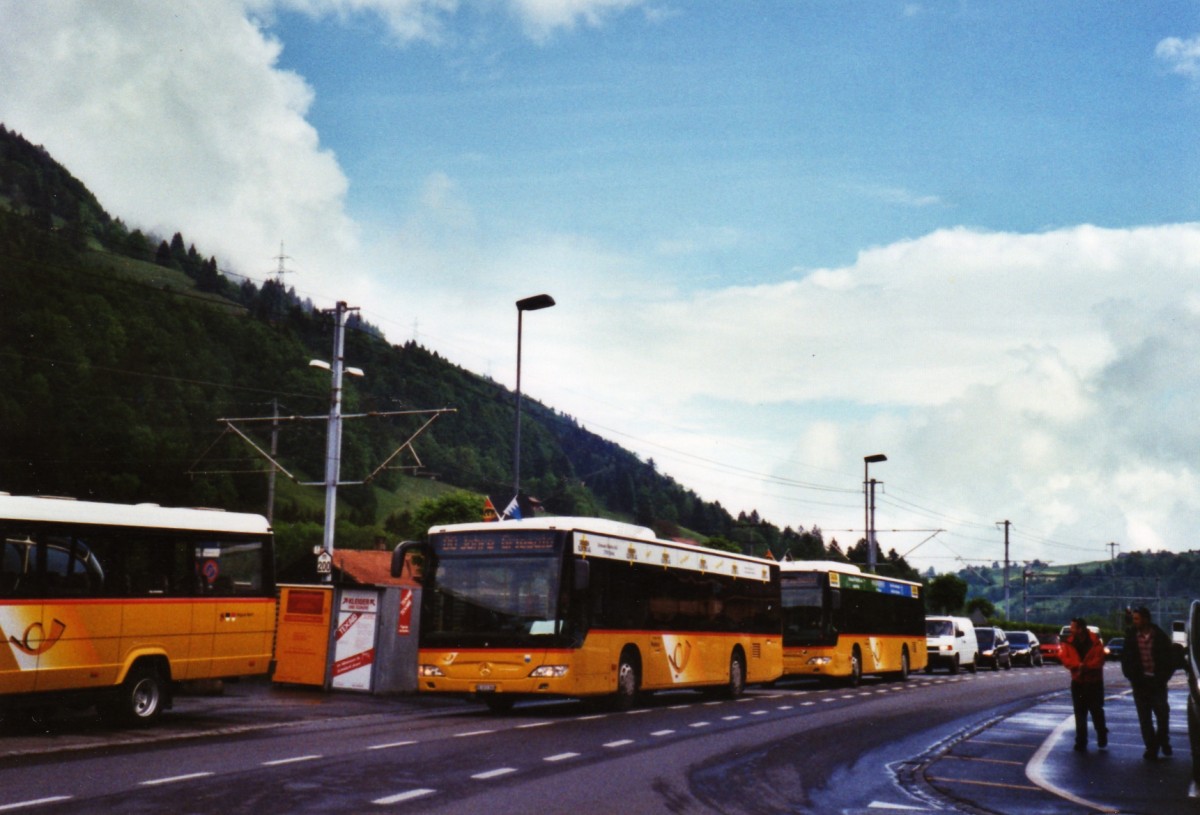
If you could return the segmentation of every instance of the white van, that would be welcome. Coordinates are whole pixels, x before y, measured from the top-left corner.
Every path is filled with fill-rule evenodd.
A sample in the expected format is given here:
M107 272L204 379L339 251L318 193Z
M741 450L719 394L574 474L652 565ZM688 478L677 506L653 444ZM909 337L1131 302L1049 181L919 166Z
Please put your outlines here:
M950 673L955 674L963 667L973 673L977 670L977 660L978 646L972 621L965 617L939 616L926 616L926 629L928 660L925 673L931 673L935 667L947 667Z

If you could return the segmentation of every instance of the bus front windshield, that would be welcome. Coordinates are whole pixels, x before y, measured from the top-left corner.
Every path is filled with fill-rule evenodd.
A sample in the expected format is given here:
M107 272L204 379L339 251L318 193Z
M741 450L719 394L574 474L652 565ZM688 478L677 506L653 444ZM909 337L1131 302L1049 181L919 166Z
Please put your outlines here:
M785 645L816 644L829 634L828 616L824 601L824 591L817 573L805 573L790 575L785 573L782 577L783 641Z
M543 552L515 553L486 551L463 553L442 551L438 556L432 581L427 582L421 625L423 645L436 647L529 646L551 646L563 632L564 603L560 604L561 558L554 546Z

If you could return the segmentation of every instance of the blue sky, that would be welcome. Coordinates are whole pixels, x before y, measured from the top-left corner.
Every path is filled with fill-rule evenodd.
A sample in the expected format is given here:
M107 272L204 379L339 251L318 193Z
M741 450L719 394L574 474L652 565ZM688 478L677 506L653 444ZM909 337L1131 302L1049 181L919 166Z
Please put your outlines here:
M1127 4L939 4L907 11L900 3L706 3L685 5L653 22L633 9L599 28L583 28L534 44L497 15L464 22L451 43L396 46L366 17L341 25L290 13L269 29L285 43L280 64L304 76L317 93L309 118L355 183L349 212L365 220L413 197L419 180L433 171L451 174L474 202L553 231L579 231L649 251L671 234L683 246L708 236L711 249L690 271L716 283L781 279L794 268L849 263L862 247L916 237L948 224L1027 232L1080 223L1117 226L1196 218L1197 151L1182 149L1178 129L1195 121L1195 99L1163 93L1168 67L1153 58L1155 44L1196 17L1193 5L1175 4L1180 20Z
M546 291L559 305L526 319L523 390L636 452L704 497L786 526L820 527L846 544L862 534L862 456L885 451L878 519L883 544L938 570L1003 558L1002 520L1012 520L1013 559L1077 562L1135 550L1188 550L1200 519L1200 437L1191 406L1200 400L1200 4L1059 2L679 2L664 0L214 0L165 4L147 0L0 0L0 121L53 152L127 223L192 240L230 272L264 280L284 242L291 286L323 308L345 299L398 343L414 338L461 365L513 385L516 299Z

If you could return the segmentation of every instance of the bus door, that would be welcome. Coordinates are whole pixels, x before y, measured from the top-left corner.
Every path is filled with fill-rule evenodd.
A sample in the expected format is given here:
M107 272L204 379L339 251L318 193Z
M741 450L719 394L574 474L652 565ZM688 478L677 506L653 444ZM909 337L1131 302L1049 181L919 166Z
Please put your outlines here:
M272 648L271 633L274 626L272 602L264 594L263 544L259 541L224 541L205 542L194 547L194 565L202 600L195 603L192 646L193 676L214 677L260 671L270 662Z

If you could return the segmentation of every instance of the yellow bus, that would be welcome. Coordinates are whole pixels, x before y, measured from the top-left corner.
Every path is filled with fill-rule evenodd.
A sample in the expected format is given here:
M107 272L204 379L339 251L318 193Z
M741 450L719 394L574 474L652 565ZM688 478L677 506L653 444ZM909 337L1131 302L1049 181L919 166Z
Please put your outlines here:
M640 693L673 688L714 688L738 697L747 683L773 682L782 672L778 563L658 538L648 529L600 518L540 517L522 520L440 526L430 529L427 543L405 542L394 551L392 571L400 577L410 551L422 554L418 686L421 692L464 694L479 699L496 711L507 710L519 697L609 697L617 709L629 708Z
M882 674L905 680L910 671L925 668L927 656L921 584L862 572L857 566L848 563L795 561L781 563L781 588L783 619L784 674L837 679L856 687L864 674Z
M179 682L269 673L275 616L273 543L270 526L263 516L199 509L165 508L153 504L125 505L0 494L0 712L7 716L62 704L94 704L107 720L129 723L151 723L171 704L173 689Z

